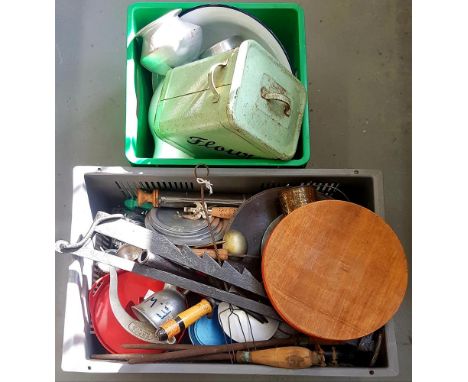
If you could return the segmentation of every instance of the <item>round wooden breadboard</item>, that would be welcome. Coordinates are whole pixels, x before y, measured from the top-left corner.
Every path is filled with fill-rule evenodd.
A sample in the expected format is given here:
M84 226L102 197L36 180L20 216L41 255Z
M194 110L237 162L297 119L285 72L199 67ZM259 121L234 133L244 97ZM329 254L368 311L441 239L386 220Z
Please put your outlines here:
M266 292L277 312L289 325L306 334L320 339L338 341L359 338L380 328L394 315L402 301L407 287L407 263L402 246L397 236L384 220L368 209L349 202L331 200L314 202L298 209L289 214L276 226L265 246L262 258L262 275Z

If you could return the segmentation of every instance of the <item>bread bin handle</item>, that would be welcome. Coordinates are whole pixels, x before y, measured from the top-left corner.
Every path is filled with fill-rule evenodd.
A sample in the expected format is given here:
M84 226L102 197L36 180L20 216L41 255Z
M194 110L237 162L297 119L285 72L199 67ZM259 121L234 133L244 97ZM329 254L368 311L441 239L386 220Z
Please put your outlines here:
M274 100L279 101L284 103L284 109L283 111L285 115L289 117L290 116L291 106L291 102L290 98L283 94L273 92L269 92L265 87L261 87L261 97L267 101Z
M215 72L218 67L223 67L227 66L228 62L228 59L224 62L218 63L213 65L210 69L208 73L208 84L210 89L213 93L214 96L212 102L216 104L219 100L220 96L218 92L214 83L214 76Z

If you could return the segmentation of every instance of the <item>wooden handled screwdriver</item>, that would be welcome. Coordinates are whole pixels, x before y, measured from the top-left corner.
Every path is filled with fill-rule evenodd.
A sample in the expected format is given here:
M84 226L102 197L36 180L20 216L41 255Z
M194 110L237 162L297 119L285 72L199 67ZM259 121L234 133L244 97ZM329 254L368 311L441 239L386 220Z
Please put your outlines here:
M316 365L320 365L323 361L321 355L304 347L295 346L275 348L253 351L240 351L236 352L236 359L237 363L247 363L264 365L282 368L296 369L301 368L307 368Z
M224 361L233 361L237 363L263 365L281 368L297 369L302 368L307 368L313 366L323 366L325 362L325 357L317 352L303 347L293 346L288 347L283 347L252 351L237 351L233 357L232 353L223 353L204 355L192 357L185 359L177 359L166 362L201 362Z
M278 346L286 346L309 345L314 342L314 341L309 338L282 338L263 341L259 341L247 343L236 343L224 345L210 346L194 346L190 349L174 351L157 354L133 354L127 357L130 364L164 362L180 359L189 359L196 357L229 352L247 350L253 347L262 348L270 348ZM145 344L145 349L155 346L159 346L156 344ZM136 345L139 347L144 345ZM134 348L134 346L129 347Z
M307 348L298 346L282 347L251 351L236 351L234 359L236 363L264 365L281 368L297 369L323 365L325 362L325 356L316 351L312 351ZM186 357L179 357L176 353L164 353L165 356L159 355L161 360L154 360L147 354L113 354L93 355L92 359L113 360L127 361L131 363L174 362L206 362L215 361L232 360L232 353L223 353L195 355Z
M236 351L234 358L232 353L222 353L194 356L193 357L170 359L170 353L168 358L161 362L201 362L224 361L234 361L240 364L253 364L292 369L307 368L313 366L320 366L325 364L325 356L315 351L312 351L307 348L298 346L290 346L288 347L282 347L251 351ZM107 354L105 355L93 355L92 359L117 360L128 360L130 364L135 362L131 359L136 359L136 355Z
M263 365L281 368L295 369L323 365L325 360L323 355L303 347L293 346L288 347L283 347L252 351L236 351L233 357L233 353L222 353L203 355L179 359L169 359L162 362L202 362L225 361L232 361L243 364L252 364ZM126 355L118 357L122 355L111 354L113 355L104 355L100 357L96 355L92 357L96 359L117 360L127 360L133 358Z

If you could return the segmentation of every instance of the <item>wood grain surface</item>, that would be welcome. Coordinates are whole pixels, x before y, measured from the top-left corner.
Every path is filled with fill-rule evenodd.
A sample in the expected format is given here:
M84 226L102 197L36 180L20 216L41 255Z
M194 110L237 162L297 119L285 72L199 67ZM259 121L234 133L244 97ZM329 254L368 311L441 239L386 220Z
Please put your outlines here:
M283 347L252 351L238 351L236 354L236 361L239 363L248 363L264 365L283 368L295 369L311 367L313 365L319 365L318 356L317 352L313 352L307 348L298 346L290 346L288 347Z
M286 322L303 333L325 340L348 340L364 336L380 328L394 315L402 301L407 287L407 261L401 244L397 236L386 222L370 210L350 202L330 200L315 202L299 208L287 216L276 226L264 248L262 260L262 273L265 289L275 309Z
M224 219L232 219L233 217L236 213L238 209L234 207L212 207L211 210L211 215L212 217L216 217Z
M200 257L204 255L205 254L215 259L218 259L218 257L215 250L214 249L202 248L191 248L192 252L196 254L196 255ZM220 261L221 260L228 260L228 255L229 257L228 251L225 249L220 248L218 249L217 249Z

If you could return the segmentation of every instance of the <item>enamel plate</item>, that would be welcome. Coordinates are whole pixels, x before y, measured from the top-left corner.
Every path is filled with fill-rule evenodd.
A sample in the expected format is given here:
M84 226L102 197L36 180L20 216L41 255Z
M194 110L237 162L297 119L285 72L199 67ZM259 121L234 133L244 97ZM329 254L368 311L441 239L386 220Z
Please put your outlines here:
M237 35L246 40L251 38L260 44L291 72L291 68L286 54L281 44L270 30L255 18L238 9L225 6L214 6L203 6L194 8L183 13L180 18L185 21L201 26L203 33L203 40L201 50L203 52L215 44L232 36Z

